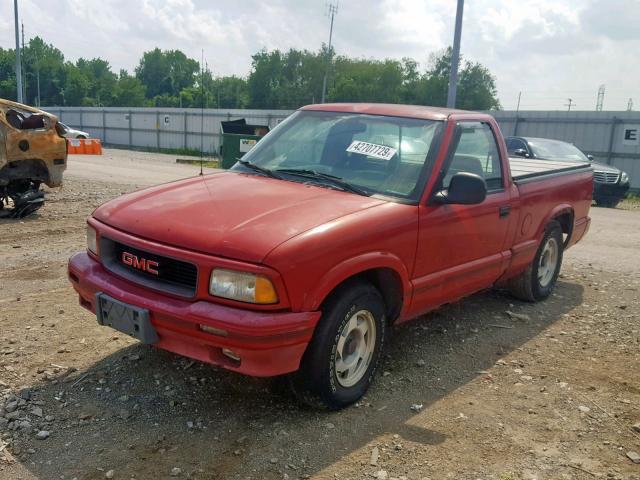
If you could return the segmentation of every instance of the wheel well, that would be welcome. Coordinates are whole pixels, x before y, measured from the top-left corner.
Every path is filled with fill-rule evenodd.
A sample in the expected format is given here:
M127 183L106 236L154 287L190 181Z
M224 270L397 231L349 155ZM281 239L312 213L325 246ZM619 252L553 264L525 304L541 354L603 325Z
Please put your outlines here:
M564 239L564 246L566 247L569 243L572 234L574 222L574 215L572 211L568 211L554 217L553 220L557 221L560 225L563 233Z
M38 159L29 159L27 160L18 160L7 163L0 171L0 179L8 182L12 180L30 180L44 182L49 182L49 171L45 162Z
M327 297L327 300L335 292L346 284L359 281L371 283L381 294L385 303L387 319L389 323L393 323L398 317L401 311L403 303L403 290L401 278L397 272L391 268L382 267L363 271L352 276L344 280L334 288Z

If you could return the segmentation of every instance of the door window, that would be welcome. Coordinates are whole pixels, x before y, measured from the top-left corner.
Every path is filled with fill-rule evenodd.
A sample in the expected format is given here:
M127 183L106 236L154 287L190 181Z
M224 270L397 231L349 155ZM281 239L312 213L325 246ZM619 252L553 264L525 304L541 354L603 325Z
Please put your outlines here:
M488 191L502 190L502 169L500 157L495 138L489 125L481 122L460 122L457 127L462 130L447 172L443 180L443 188L448 188L452 177L457 173L466 172L478 175L485 179Z

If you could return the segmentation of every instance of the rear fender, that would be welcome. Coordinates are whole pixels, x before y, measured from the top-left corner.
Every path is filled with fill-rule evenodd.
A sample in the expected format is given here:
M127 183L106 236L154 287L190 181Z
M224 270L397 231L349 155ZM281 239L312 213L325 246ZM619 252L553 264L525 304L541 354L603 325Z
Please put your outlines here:
M555 207L544 219L538 227L535 237L537 243L539 244L544 234L546 228L549 223L554 219L564 214L570 213L573 218L574 223L575 222L574 211L571 205L566 203L564 203ZM571 225L571 229L573 230L573 225ZM571 232L568 233L571 235Z
M335 266L330 270L320 279L311 295L308 295L303 306L303 311L314 311L318 309L327 297L335 288L346 280L368 270L383 268L388 268L396 272L402 283L402 306L401 316L408 308L410 304L412 290L408 272L404 263L396 256L392 254L383 252L370 252L349 259Z

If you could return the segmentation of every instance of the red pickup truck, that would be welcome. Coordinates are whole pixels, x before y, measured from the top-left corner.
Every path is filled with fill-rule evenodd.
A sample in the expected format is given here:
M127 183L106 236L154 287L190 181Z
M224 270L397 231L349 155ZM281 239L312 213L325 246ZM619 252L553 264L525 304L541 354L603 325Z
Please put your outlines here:
M95 313L99 323L127 333L145 343L247 375L272 376L287 374L295 393L304 401L341 409L361 397L372 382L390 327L480 290L503 285L518 297L531 302L544 299L552 292L561 266L563 251L580 240L588 230L593 176L589 163L541 162L508 158L503 138L495 120L486 114L417 106L366 104L327 104L304 107L282 122L229 171L187 179L124 195L99 207L88 220L88 249L71 257L67 272L82 306Z

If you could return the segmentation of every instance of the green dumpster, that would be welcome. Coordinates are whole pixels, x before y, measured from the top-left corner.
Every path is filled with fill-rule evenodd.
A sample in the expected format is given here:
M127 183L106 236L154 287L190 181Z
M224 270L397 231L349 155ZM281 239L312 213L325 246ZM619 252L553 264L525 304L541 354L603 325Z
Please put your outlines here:
M245 119L234 120L221 122L221 128L222 140L220 150L220 154L222 161L221 166L225 169L232 167L236 162L238 158L240 158L254 146L269 130L269 126L247 124Z

